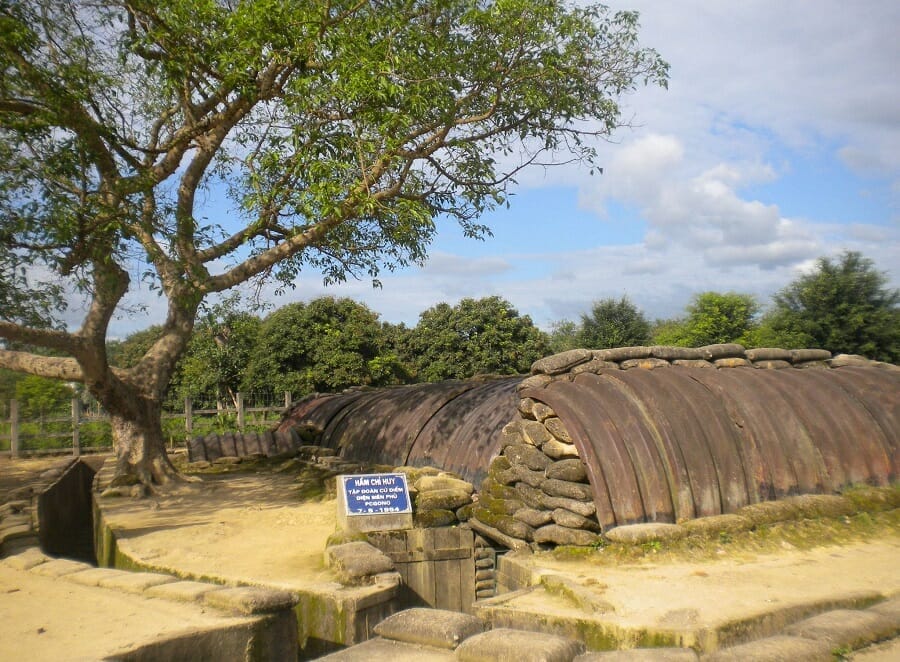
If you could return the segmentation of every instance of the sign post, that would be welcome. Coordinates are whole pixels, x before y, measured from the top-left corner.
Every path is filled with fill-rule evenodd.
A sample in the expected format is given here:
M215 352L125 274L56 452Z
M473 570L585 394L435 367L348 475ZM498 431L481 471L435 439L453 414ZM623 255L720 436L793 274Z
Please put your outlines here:
M345 530L362 532L407 529L412 528L412 506L405 473L398 473L339 475L338 504L338 523Z

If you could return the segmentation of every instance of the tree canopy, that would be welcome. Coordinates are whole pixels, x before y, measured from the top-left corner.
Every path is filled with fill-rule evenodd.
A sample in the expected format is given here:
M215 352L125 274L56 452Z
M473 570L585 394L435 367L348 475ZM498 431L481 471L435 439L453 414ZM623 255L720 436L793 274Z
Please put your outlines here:
M271 388L278 392L289 391L297 396L316 392L333 392L360 385L377 386L396 383L402 368L396 354L386 346L378 316L364 305L347 298L322 297L307 303L290 304L275 311L264 320L243 377L243 387L248 390Z
M887 277L876 269L871 260L854 251L848 251L835 258L821 257L813 271L801 276L775 295L773 308L765 319L765 324L782 345L793 347L820 347L835 353L861 354L869 358L897 363L900 359L900 290L889 288Z
M749 334L757 325L756 317L761 309L760 305L752 295L732 292L724 293L710 291L696 294L686 308L687 315L683 319L673 320L664 320L657 323L652 339L656 344L696 347L710 344L735 342L749 344Z
M357 275L376 279L380 270L423 260L439 220L456 220L472 238L488 234L478 216L503 200L517 172L528 165L574 159L592 164L597 156L590 139L607 137L622 124L618 99L641 83L666 84L666 66L657 53L638 44L636 14L549 0L411 2L407 0L246 0L238 3L209 0L34 0L0 3L0 244L0 338L53 349L54 358L0 348L0 367L84 383L111 415L121 481L137 478L145 485L166 482L175 474L164 453L159 408L204 298L247 282L274 278L282 286L294 286L302 270L313 267L330 282ZM111 368L105 342L112 315L121 314L138 283L158 289L168 309L159 338L132 368ZM61 311L76 291L88 301L80 324L63 327Z
M465 378L480 374L517 374L527 372L533 362L549 353L549 338L535 326L529 316L521 316L511 304L500 297L493 296L479 299L466 298L454 306L441 303L423 312L416 327L410 333L407 348L419 381L435 381Z
M650 341L650 325L641 310L624 295L621 299L606 298L593 303L590 313L581 315L578 337L580 347L595 349L647 345Z

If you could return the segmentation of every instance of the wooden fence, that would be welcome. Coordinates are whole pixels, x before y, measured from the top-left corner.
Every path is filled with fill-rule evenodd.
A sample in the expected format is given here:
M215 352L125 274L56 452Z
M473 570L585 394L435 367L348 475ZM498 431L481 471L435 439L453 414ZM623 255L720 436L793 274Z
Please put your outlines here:
M96 452L111 449L112 442L108 415L93 408L85 409L80 399L72 399L70 412L57 412L51 416L26 419L20 418L18 401L9 401L9 421L0 421L0 454L15 457L29 455L71 453L76 456L84 452ZM198 432L204 433L210 429L210 420L215 431L232 431L245 432L248 427L272 427L274 421L269 419L270 414L280 415L292 405L291 392L284 392L284 405L248 406L242 393L237 393L232 407L220 401L215 408L195 408L191 397L185 397L183 411L166 411L162 416L169 443L173 447L184 445ZM25 448L28 438L41 440L42 449ZM183 427L176 423L183 419ZM84 445L87 436L90 445Z

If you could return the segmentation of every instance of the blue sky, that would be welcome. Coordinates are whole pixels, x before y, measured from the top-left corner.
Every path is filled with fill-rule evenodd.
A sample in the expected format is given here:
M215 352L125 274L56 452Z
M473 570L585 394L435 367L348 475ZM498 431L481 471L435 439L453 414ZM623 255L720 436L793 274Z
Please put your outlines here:
M482 243L466 239L449 223L442 226L426 266L383 275L381 290L362 280L325 288L314 273L301 280L296 290L270 300L276 305L328 294L354 297L382 315L383 320L414 325L420 312L441 301L453 303L464 297L502 296L544 328L562 318L576 319L596 299L627 295L651 318L677 316L694 293L710 290L750 292L767 304L770 295L811 267L817 257L858 249L900 286L900 75L900 4L894 0L814 0L610 1L612 8L640 10L642 44L656 48L671 65L670 90L645 89L624 99L624 112L636 125L599 146L604 175L591 177L586 169L568 166L525 173L508 209L497 210L483 217L495 234ZM114 328L124 333L147 325L148 320L119 319Z

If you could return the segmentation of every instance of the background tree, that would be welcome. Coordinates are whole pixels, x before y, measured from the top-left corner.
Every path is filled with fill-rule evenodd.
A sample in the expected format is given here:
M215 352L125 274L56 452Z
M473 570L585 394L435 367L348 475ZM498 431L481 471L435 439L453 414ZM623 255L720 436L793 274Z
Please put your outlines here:
M756 326L756 317L760 310L760 305L752 295L731 292L721 293L709 291L695 295L686 309L687 314L685 318L678 320L668 320L656 324L653 340L654 344L696 347L712 344L738 342L752 347L750 334Z
M71 387L57 380L47 379L31 375L27 375L15 383L15 398L19 402L20 414L23 418L42 418L53 413L66 412L75 393Z
M111 365L122 368L132 368L139 364L148 351L160 340L164 333L163 327L159 325L153 325L145 329L131 334L122 340L115 339L107 342L107 356Z
M250 312L240 309L239 297L232 296L220 303L211 306L196 324L186 351L180 362L174 378L180 398L187 396L195 398L213 393L218 405L227 399L237 407L237 394L241 389L247 367L255 350L259 337L262 321Z
M579 331L579 325L571 320L565 319L556 321L551 324L551 329L549 335L550 350L554 353L564 352L568 350L580 348L578 333Z
M297 396L318 392L332 392L359 385L380 386L397 382L402 371L397 356L385 347L378 315L362 304L347 298L322 297L307 303L290 304L275 311L264 320L243 381L244 390L273 389L277 391L288 391Z
M647 345L650 341L650 324L642 312L624 295L621 299L606 298L594 303L589 314L581 314L580 327L578 333L578 343L581 348L596 349Z
M418 323L410 335L409 358L415 368L418 381L432 382L447 379L463 379L479 374L519 374L527 372L533 362L549 353L549 340L543 332L536 328L529 316L521 316L511 304L500 297L493 296L479 299L466 298L454 306L441 303L421 313Z
M251 280L271 278L292 287L305 267L315 267L329 283L359 274L376 279L380 269L424 260L438 220L456 220L470 237L486 235L478 215L502 201L515 173L536 161L579 160L592 164L597 154L585 137L606 137L620 125L619 97L643 82L666 84L666 65L655 52L638 47L636 14L596 6L572 7L562 1L447 2L246 0L237 3L187 0L35 0L0 4L0 257L0 294L17 304L0 312L0 338L48 348L59 356L49 357L0 348L0 367L84 384L109 414L118 461L113 486L140 480L148 489L178 476L165 454L160 405L188 341L202 300ZM131 290L133 273L165 296L167 313L160 337L133 368L113 368L105 347L109 324ZM80 326L63 330L57 314L64 304L63 290L44 287L38 273L88 300Z
M900 361L900 290L889 288L886 275L878 271L871 260L854 251L848 251L833 259L826 257L820 258L814 271L798 278L774 297L774 306L765 319L765 324L781 347L818 347L837 353L861 354L869 358L896 363Z

